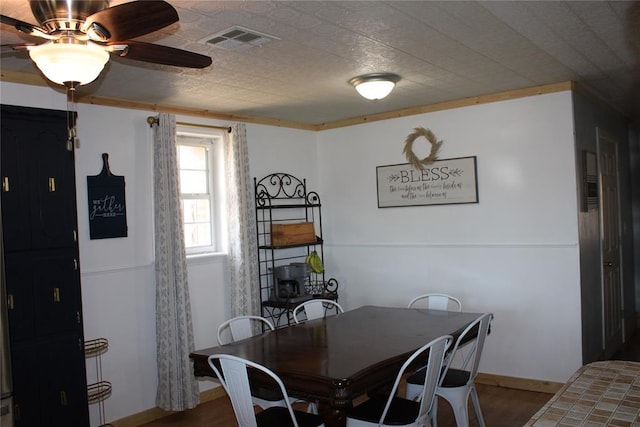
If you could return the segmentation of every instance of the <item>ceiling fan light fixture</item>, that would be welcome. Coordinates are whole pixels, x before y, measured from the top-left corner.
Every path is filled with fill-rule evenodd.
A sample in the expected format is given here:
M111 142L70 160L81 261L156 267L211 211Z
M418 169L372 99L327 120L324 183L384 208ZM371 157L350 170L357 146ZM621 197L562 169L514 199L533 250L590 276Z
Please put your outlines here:
M395 86L395 85L400 79L399 75L391 73L371 73L352 78L349 82L357 91L364 98L371 100L377 100L382 99L389 95Z
M109 53L100 47L90 43L83 44L77 43L46 43L41 45L29 47L29 55L46 77L53 82L70 87L87 84L95 80L101 72L109 59Z

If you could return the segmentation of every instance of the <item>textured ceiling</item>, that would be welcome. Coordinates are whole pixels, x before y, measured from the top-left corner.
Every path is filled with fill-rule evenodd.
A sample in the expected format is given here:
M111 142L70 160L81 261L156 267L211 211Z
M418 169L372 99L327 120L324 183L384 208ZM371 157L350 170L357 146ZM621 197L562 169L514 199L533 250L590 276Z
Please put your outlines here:
M202 110L231 115L277 119L305 124L319 124L517 89L574 80L629 116L640 117L640 2L588 1L583 2L543 1L204 1L169 0L178 11L180 22L139 39L212 56L213 65L203 70L189 70L130 61L114 56L97 81L80 89L83 94ZM277 38L268 44L240 51L224 50L198 41L235 25L239 25ZM361 98L347 81L358 74L383 71L399 74L402 78L390 96L375 103ZM3 72L39 74L25 52L7 52L3 51L0 64ZM0 0L1 14L36 24L26 0ZM22 35L9 26L0 24L1 44L41 40Z

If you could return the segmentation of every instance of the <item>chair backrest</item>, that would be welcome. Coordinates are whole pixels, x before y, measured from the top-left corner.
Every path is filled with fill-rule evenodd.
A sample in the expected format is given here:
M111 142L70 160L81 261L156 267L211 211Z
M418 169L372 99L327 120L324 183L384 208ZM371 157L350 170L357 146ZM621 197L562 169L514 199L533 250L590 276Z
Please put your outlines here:
M412 354L402 366L398 374L386 404L379 421L379 425L385 425L384 421L407 368L419 357L424 353L428 351L428 357L425 374L425 379L421 395L420 408L415 425L425 425L435 399L435 393L439 380L445 354L453 340L452 336L446 335L435 339L423 346Z
M218 378L229 397L239 426L246 427L257 427L254 405L252 399L248 374L248 368L260 370L273 379L274 383L279 387L284 398L284 402L290 414L292 421L294 427L298 426L290 400L284 385L278 376L271 370L261 365L236 356L223 354L215 354L208 357L208 363ZM215 365L217 360L219 366Z
M447 372L451 366L451 363L455 354L461 346L465 346L465 354L461 367L456 369L464 370L470 372L468 383L473 382L477 374L484 346L485 341L489 331L490 324L493 318L493 313L485 313L469 325L465 329L457 339L450 353L453 357L448 357L441 376L440 383L444 380ZM467 341L469 340L468 334L477 329L477 336L473 338L471 342Z
M420 301L426 302L426 307L429 309L453 311L462 312L462 304L459 299L446 294L436 293L430 293L415 297L408 303L408 308L412 308Z
M327 299L313 299L297 305L293 311L293 318L296 323L299 323L303 320L298 317L304 309L306 316L306 320L311 320L325 317L329 310L335 309L337 313L344 313L343 309L336 301Z
M255 335L255 330L256 323L261 328L267 327L270 330L274 330L273 324L267 319L261 316L247 315L232 318L224 322L218 327L217 338L218 344L222 345L248 338ZM226 342L223 338L226 329L229 329L231 340Z

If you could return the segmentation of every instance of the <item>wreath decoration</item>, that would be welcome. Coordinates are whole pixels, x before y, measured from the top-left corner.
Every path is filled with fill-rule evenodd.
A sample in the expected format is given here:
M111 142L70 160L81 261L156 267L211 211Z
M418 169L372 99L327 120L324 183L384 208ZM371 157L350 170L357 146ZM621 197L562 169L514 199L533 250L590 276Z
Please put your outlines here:
M409 134L405 140L403 152L406 157L408 162L416 169L423 170L425 165L433 163L437 160L437 154L443 142L442 140L438 141L432 131L423 127L415 127L413 133ZM412 149L414 141L419 137L424 137L431 145L430 155L420 160L414 153Z

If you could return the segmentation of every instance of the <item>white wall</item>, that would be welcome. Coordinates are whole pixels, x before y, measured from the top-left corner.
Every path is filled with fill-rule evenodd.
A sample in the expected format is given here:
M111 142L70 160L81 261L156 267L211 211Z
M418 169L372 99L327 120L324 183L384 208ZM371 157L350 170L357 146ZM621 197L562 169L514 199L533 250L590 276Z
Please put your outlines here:
M340 283L340 301L348 308L371 304L404 306L416 294L442 291L462 298L464 311L494 312L495 318L481 371L516 377L564 381L581 365L580 300L578 261L575 170L571 96L569 92L559 93L462 108L326 131L319 133L318 153L324 210L327 271L332 273ZM391 208L377 208L376 166L407 162L402 152L405 138L418 126L429 127L444 143L439 153L440 158L477 156L479 204ZM421 140L425 153L429 148L427 140L419 139L414 143L416 154Z
M340 282L340 301L347 309L369 304L404 306L417 293L439 289L460 296L467 311L492 311L496 316L482 371L518 377L563 381L580 365L580 320L573 137L570 93L561 93L439 112L316 133L261 125L247 125L252 177L283 171L307 179L309 189L318 191L323 201L323 225L327 271ZM107 421L122 418L156 406L155 309L152 233L150 130L145 120L149 112L79 104L79 147L76 152L76 166L85 338L106 337L111 347L102 360L104 377L113 383L113 395L105 402ZM375 166L406 162L402 154L403 140L417 126L429 127L444 143L439 157L478 156L479 204L377 209ZM189 274L196 348L215 345L215 327L230 315L227 302L225 257L219 256L189 260ZM128 238L91 241L88 237L86 176L100 173L102 152L109 153L112 173L126 177ZM0 82L1 103L66 110L65 94L48 89ZM229 124L183 117L178 120L196 123ZM96 370L89 359L87 369L90 381ZM92 425L97 425L97 413L92 406Z

